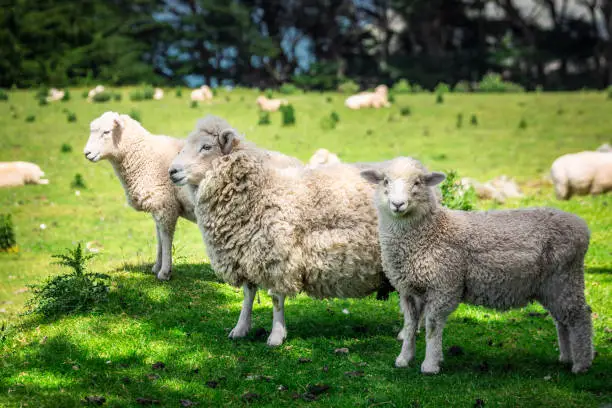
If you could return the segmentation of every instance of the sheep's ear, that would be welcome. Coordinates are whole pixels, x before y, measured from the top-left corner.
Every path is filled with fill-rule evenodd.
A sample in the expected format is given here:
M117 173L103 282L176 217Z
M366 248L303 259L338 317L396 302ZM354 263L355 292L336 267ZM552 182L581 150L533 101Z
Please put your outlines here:
M374 169L367 169L369 170L364 170L360 173L363 178L368 181L374 184L377 184L384 179L384 175L379 171Z
M447 176L443 173L439 172L432 172L425 175L424 180L425 184L430 187L437 185L443 181L446 177Z
M236 130L230 128L230 129L223 130L219 136L219 145L221 150L224 155L231 153L235 146L239 145L239 139Z
M113 122L114 126L118 128L119 128L119 130L123 131L125 127L125 123L123 118L118 114L114 117Z

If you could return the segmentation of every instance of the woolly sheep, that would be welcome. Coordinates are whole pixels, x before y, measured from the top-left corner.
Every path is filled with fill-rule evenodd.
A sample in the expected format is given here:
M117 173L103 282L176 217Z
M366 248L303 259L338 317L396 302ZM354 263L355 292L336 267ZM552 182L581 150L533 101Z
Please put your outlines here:
M159 100L163 99L164 95L164 93L163 89L159 88L155 88L154 90L154 94L153 99L155 100Z
M16 162L0 162L0 187L10 187L21 186L27 184L48 184L49 180L42 178L45 174L38 165L28 162L22 162L18 161Z
M90 127L91 132L84 150L85 157L93 163L106 158L111 164L125 191L128 204L137 211L143 211L151 214L156 224L157 246L157 255L153 270L159 280L168 280L171 274L172 262L172 243L177 221L180 216L195 223L193 199L190 188L174 186L168 176L167 170L172 160L184 145L184 140L150 134L139 122L128 116L109 111L92 121Z
M93 100L94 96L100 93L104 92L105 88L103 85L97 85L95 88L91 89L88 93L88 101L90 102Z
M504 203L509 198L519 198L523 196L517 184L512 180L506 176L502 175L491 180L483 184L472 178L461 178L461 186L464 188L473 187L478 198L495 200L500 203Z
M348 108L356 110L357 109L368 108L370 107L375 108L388 107L391 105L388 101L388 89L385 85L381 85L375 88L375 92L362 92L358 94L351 96L346 99L345 104Z
M59 90L55 88L51 88L47 97L46 98L47 102L54 102L60 100L62 100L65 95L65 93L63 90Z
M369 200L374 188L362 179L356 166L341 164L314 169L291 167L280 169L270 161L269 153L244 140L225 120L210 115L199 122L169 170L174 183L199 185L196 196L196 215L212 267L224 281L234 286L243 286L244 294L243 306L237 325L229 335L230 339L244 337L250 329L253 299L258 286L269 289L273 302L273 326L267 342L270 346L282 345L287 333L284 317L284 302L286 297L302 292L316 298L345 297L363 297L381 288L385 283L377 242L376 213Z
M585 151L577 153L564 155L558 158L553 162L551 169L551 176L554 186L556 195L558 199L565 200L569 199L573 195L601 194L612 190L612 152L592 151Z
M314 168L322 165L335 164L341 163L341 162L337 155L323 148L319 148L312 156L309 161L309 166Z
M281 106L285 105L289 102L283 99L269 99L264 96L260 96L255 100L258 106L261 111L271 112L275 112L279 110Z
M573 373L587 371L593 359L591 313L585 299L583 264L589 243L589 230L584 221L577 216L554 209L542 208L481 212L452 211L439 206L429 188L443 181L445 174L429 171L419 162L411 158L396 158L381 171L375 169L363 171L362 176L377 185L374 201L378 210L380 242L384 272L399 293L404 313L404 339L401 352L394 364L403 368L414 358L416 323L421 312L420 301L425 315L426 343L426 356L421 368L422 373L439 373L442 356L442 333L447 318L461 302L503 309L526 306L532 299L540 302L553 316L557 329L561 362L572 363Z
M213 94L211 89L206 85L202 85L201 87L196 89L191 92L191 100L194 101L211 101L213 98Z

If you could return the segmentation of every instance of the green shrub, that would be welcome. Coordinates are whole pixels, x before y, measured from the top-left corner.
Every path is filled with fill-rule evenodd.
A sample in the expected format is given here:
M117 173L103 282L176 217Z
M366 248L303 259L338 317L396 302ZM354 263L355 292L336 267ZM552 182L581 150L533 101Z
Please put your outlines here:
M468 81L460 81L456 83L454 88L453 89L454 92L461 93L466 93L471 91L471 89L470 85Z
M458 128L458 129L462 127L463 123L463 115L464 114L460 113L457 115L456 128Z
M290 126L296 124L295 111L291 104L286 104L288 105L282 105L280 108L282 116L282 125L285 126Z
M281 94L290 95L295 94L299 92L299 88L293 84L289 83L284 83L280 88L279 90Z
M444 101L443 93L437 93L436 98L436 103L438 104L442 104Z
M61 146L61 149L60 149L62 153L69 153L73 150L71 145L67 143L63 143Z
M472 114L470 121L471 125L476 126L478 126L478 120L476 114Z
M109 275L86 272L86 263L94 254L84 254L80 242L75 249L68 249L67 253L51 255L59 261L53 263L72 269L70 273L48 278L40 284L28 285L33 295L27 302L25 314L38 314L48 318L65 314L80 313L95 309L101 304L107 301L109 289Z
M64 92L64 94L61 100L63 102L65 102L70 101L71 97L70 91L67 89L65 89Z
M190 107L196 109L194 108L198 108L198 101L194 101L196 100L192 101L191 100Z
M410 116L411 114L411 108L409 106L405 106L400 108L400 115L403 116Z
M36 118L36 116L32 114L31 114L27 116L26 116L25 120L27 123L31 123L35 122Z
M67 120L69 123L73 123L77 121L77 117L75 113L73 112L68 112L67 115Z
M388 98L388 102L390 103L394 103L395 101L395 97L393 93L389 93Z
M326 98L326 102L328 103L332 103L333 101L332 97L331 96L327 96Z
M446 179L440 184L440 188L442 196L442 205L450 209L469 211L474 209L476 201L476 195L475 190L471 186L467 188L461 186L459 177L456 171L453 170L446 173Z
M80 188L81 189L85 189L86 187L86 185L82 176L80 173L77 173L71 183L71 187L74 189Z
M44 106L48 105L48 101L47 101L46 97L42 97L40 98L39 98L38 102L39 106Z
M476 91L479 92L500 93L507 92L505 93L516 92L524 92L524 89L521 85L506 81L503 80L500 74L492 73L487 73L478 84Z
M122 94L120 92L116 92L114 93L113 94L113 100L118 102L122 100Z
M93 96L92 101L98 103L102 103L110 101L112 97L112 93L109 91L105 91L98 93Z
M129 97L131 101L137 102L145 100L143 92L140 90L134 90L129 93Z
M340 117L338 113L336 111L332 111L330 115L331 120L337 123L340 121Z
M139 111L134 109L133 109L129 112L129 116L133 119L139 122L141 122L141 115Z
M346 94L354 94L359 91L360 87L357 83L351 80L347 80L342 83L338 86L338 89L341 93Z
M47 98L45 97L49 96L49 88L46 86L40 86L35 94L35 97L40 100L42 98Z
M450 87L447 83L441 82L436 85L435 90L434 90L436 94L441 94L448 93L451 91Z
M87 90L83 90L81 94L82 98L84 99L88 98L89 95L89 91Z
M218 88L216 87L211 87L211 91L214 98L215 97L218 95Z
M419 84L415 84L413 85L412 86L412 93L421 93L425 91L423 87Z
M0 252L12 252L16 251L16 242L13 223L12 218L10 214L0 214Z
M9 95L7 91L5 89L1 88L0 89L0 101L8 101L9 97Z
M145 85L142 89L142 92L144 100L153 100L155 92L155 88L149 85Z
M393 94L394 93L399 94L406 93L410 93L412 92L412 88L409 82L405 79L399 79L392 87Z
M259 114L258 125L264 126L267 125L271 124L270 116L269 112L260 112Z
M330 116L326 116L321 119L320 124L321 129L326 131L335 129L336 125L336 123Z
M518 126L519 129L526 129L527 127L527 123L525 119L523 118L521 118L521 119Z
M607 95L608 99L612 99L612 85L610 85L609 87L608 85L607 91Z
M272 99L274 95L273 96L273 92L272 89L267 89L266 88L265 93L266 98L271 99Z
M182 96L182 89L181 87L177 87L175 92L175 96L178 98L181 98Z

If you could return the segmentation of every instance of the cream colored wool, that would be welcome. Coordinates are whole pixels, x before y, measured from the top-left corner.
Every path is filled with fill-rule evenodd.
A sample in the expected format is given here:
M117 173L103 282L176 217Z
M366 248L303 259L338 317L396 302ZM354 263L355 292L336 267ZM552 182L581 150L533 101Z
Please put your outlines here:
M431 173L419 162L411 158L396 158L380 169L362 171L362 175L377 185L374 202L378 209L380 241L384 271L393 286L398 290L405 318L402 351L395 361L398 367L405 367L415 357L415 335L419 316L424 310L426 333L426 357L420 368L423 373L439 373L442 356L442 333L447 318L462 302L505 310L526 305L533 300L540 302L551 314L557 327L561 363L572 363L572 372L588 371L593 358L591 312L584 295L584 257L588 249L590 232L584 221L577 216L554 209L542 208L480 212L450 211L438 204L430 187L445 179L442 173Z
M11 187L22 186L26 184L48 184L49 180L42 178L45 174L38 165L28 162L21 162L0 162L0 187Z
M287 105L287 100L281 99L269 99L264 96L260 96L256 99L256 103L261 111L270 112L277 112L282 105Z
M172 243L177 221L180 216L195 223L193 199L190 187L176 187L169 178L167 170L172 160L184 145L184 140L163 136L152 135L135 120L126 115L121 115L115 112L107 112L91 122L91 133L84 150L87 159L93 162L105 159L110 162L125 191L127 202L135 210L150 213L155 221L157 240L157 255L153 270L159 280L167 280L171 277L172 259Z
M365 108L375 108L388 107L391 105L388 101L388 89L385 85L376 86L375 92L362 92L347 98L344 105L354 110Z
M612 191L612 151L606 151L605 146L600 146L601 151L585 151L573 154L568 154L560 157L553 162L551 169L551 177L553 181L556 195L558 199L566 200L572 197L572 195L593 195L600 194Z

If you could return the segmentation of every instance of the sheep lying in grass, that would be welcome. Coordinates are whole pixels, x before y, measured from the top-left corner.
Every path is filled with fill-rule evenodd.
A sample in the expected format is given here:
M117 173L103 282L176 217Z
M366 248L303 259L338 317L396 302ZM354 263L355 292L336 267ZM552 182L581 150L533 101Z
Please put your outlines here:
M97 85L96 87L92 89L88 92L88 96L87 100L90 102L92 102L94 97L98 94L99 94L105 91L105 87L102 85Z
M370 199L374 189L360 177L359 169L355 166L341 164L314 169L302 167L278 168L268 152L246 141L224 119L208 116L199 122L169 170L174 183L199 185L196 197L196 215L212 267L224 281L234 286L244 286L244 302L238 323L229 336L233 338L244 337L250 329L252 304L258 286L269 289L273 299L273 326L267 342L270 346L281 345L287 334L284 318L284 298L303 291L316 298L345 297L363 297L381 288L384 282L376 231L376 214Z
M260 96L256 99L256 103L261 111L270 112L277 112L283 105L287 105L287 100L281 99L269 99L264 96Z
M323 148L320 148L312 155L309 161L309 166L315 168L313 167L318 167L324 165L341 163L341 161L337 155Z
M54 88L50 88L48 95L46 98L47 102L54 102L63 99L65 95L65 91Z
M191 92L191 100L194 101L212 101L213 97L213 94L211 89L207 85L203 85L199 88L195 89Z
M556 195L558 199L565 200L569 199L573 195L585 195L589 194L593 195L605 193L612 190L612 152L598 151L584 151L578 153L565 155L560 157L553 162L551 169L551 176L554 186Z
M162 100L164 96L164 92L163 89L159 88L155 88L154 91L153 99L156 100Z
M111 164L124 189L129 205L138 211L150 212L155 220L157 235L157 255L153 270L159 280L168 280L171 274L172 262L172 243L177 221L180 216L195 223L193 199L190 188L174 186L168 176L167 170L172 160L184 145L184 140L161 136L152 135L135 120L126 115L121 115L115 112L106 112L91 122L91 133L84 150L85 157L93 163L106 158Z
M461 178L461 185L465 190L470 187L473 187L479 199L489 199L494 200L500 203L504 203L509 198L521 198L523 196L516 182L504 175L503 175L490 180L483 184L472 178Z
M388 101L388 89L385 85L376 86L375 92L364 92L351 96L346 99L345 104L348 108L355 110L365 108L374 108L389 107L390 103Z
M0 187L9 187L22 186L28 184L48 184L49 180L42 178L45 174L37 164L26 162L21 162L0 162Z
M593 359L591 313L585 299L583 265L589 242L589 231L584 221L577 216L554 209L542 208L483 212L466 212L449 210L439 206L429 188L441 182L446 176L441 173L429 173L420 162L411 158L396 158L381 170L364 170L361 175L377 185L374 201L378 210L380 243L384 270L391 283L399 292L405 319L402 351L394 363L399 367L406 366L415 357L415 334L422 301L425 317L426 339L426 356L421 368L422 373L439 373L442 357L442 333L447 318L461 302L503 309L525 306L534 299L540 302L553 316L557 329L561 362L573 364L572 371L576 373L588 370Z

